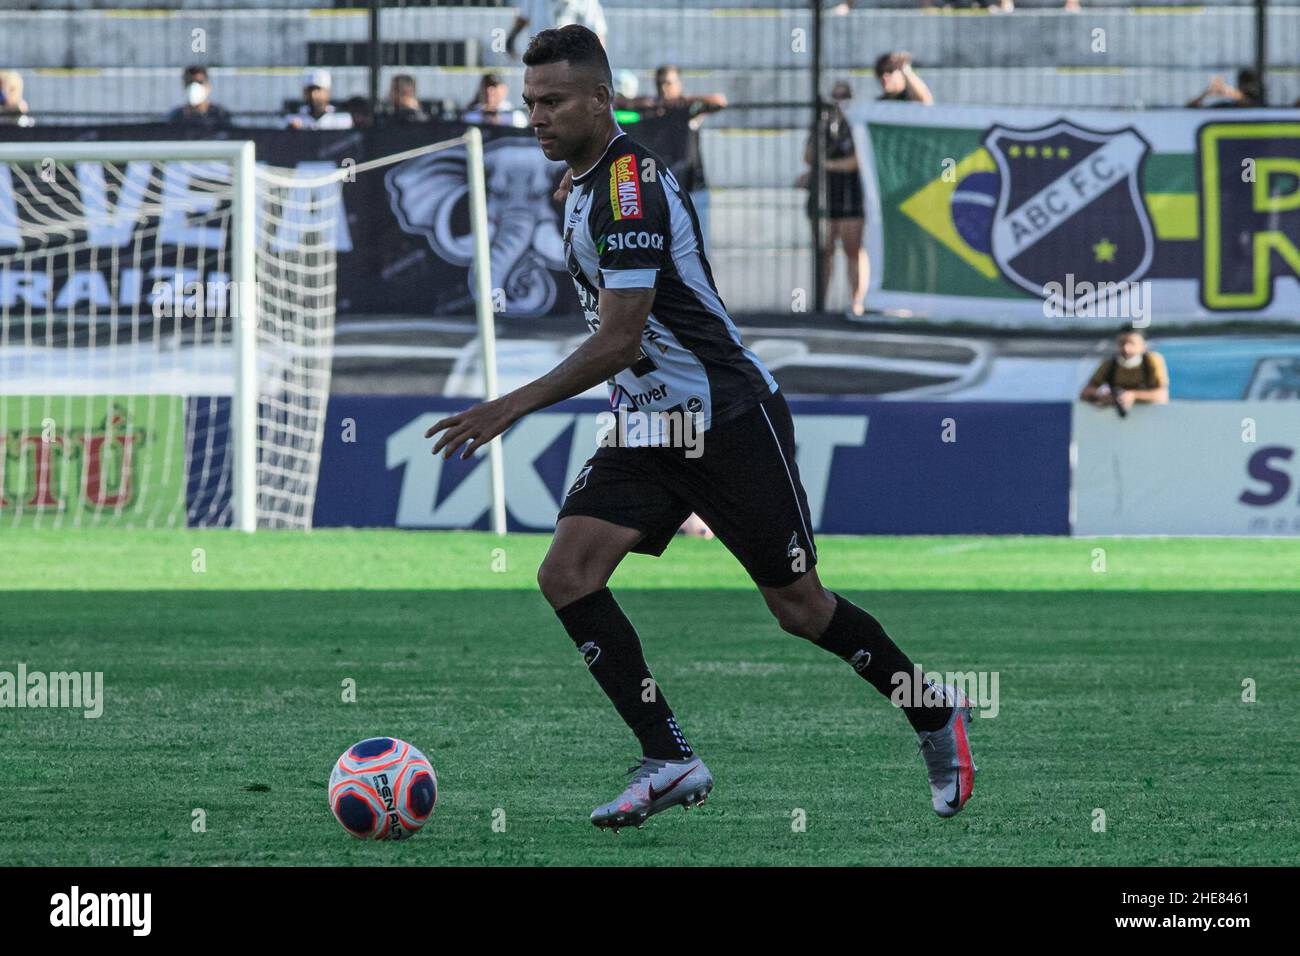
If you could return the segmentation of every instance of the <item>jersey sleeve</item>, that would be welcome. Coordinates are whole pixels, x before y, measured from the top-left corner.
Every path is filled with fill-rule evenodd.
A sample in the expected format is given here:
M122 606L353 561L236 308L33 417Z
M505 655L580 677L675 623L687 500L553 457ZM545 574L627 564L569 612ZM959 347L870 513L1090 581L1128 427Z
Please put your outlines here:
M615 157L605 174L593 184L593 203L588 223L597 253L602 287L614 289L655 288L669 243L669 206L664 188L657 176L647 178L635 154L628 152Z

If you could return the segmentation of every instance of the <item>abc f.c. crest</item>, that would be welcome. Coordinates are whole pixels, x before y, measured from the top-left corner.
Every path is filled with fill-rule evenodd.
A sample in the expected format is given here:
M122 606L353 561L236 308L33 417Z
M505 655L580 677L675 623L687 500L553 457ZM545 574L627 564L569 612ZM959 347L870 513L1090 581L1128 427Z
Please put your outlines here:
M1150 146L1134 128L1094 131L1064 120L1037 129L1017 129L994 125L985 136L983 143L997 165L1000 181L991 234L991 254L1001 274L1014 284L1037 295L1046 295L1045 288L1051 283L1070 284L1128 283L1141 278L1152 262L1154 240L1151 220L1140 194L1140 173Z

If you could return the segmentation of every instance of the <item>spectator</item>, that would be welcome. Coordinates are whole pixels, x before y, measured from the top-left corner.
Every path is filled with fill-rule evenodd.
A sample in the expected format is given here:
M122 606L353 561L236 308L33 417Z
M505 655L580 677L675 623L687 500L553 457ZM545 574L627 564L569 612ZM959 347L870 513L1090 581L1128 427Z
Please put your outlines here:
M330 101L331 91L331 77L328 71L323 69L308 69L303 76L303 105L296 114L286 115L284 122L286 128L305 130L339 130L352 128L353 118L350 113L337 111Z
M198 129L211 130L225 129L233 125L229 111L211 101L212 86L206 68L202 66L190 66L184 71L182 84L186 97L186 104L172 110L168 117L167 123Z
M632 104L636 101L639 88L639 81L634 71L623 69L614 72L614 104L616 110L629 110L634 108Z
M1015 7L1013 0L970 0L968 6L972 9L978 7L984 9L993 14L1014 12ZM934 5L929 0L923 2L923 6L928 7ZM951 5L945 2L943 6L947 7Z
M864 299L869 282L869 262L862 242L865 219L863 188L850 124L841 107L853 94L847 81L840 80L834 86L830 95L835 105L820 125L824 139L823 163L825 191L821 201L826 216L819 220L813 200L815 193L809 192L808 215L823 226L819 282L823 302L827 293L834 264L835 246L840 244L845 252L851 295L851 315L860 317L865 311ZM811 135L804 150L804 163L812 167L814 153ZM811 186L812 169L802 173L798 184L805 187Z
M970 7L978 6L997 13L1014 11L1014 0L970 0ZM841 16L849 14L853 7L853 0L841 0L831 10L832 15ZM1065 0L1064 10L1074 12L1080 9L1079 0ZM921 6L925 9L934 8L936 0L921 0ZM945 0L943 7L950 7L951 3Z
M503 125L521 128L528 126L528 118L524 113L516 109L507 99L507 85L497 74L488 73L482 77L475 98L467 107L462 116L463 122L485 125Z
M605 45L607 25L599 0L519 0L518 11L511 31L506 40L506 51L512 58L516 57L514 46L516 37L527 27L534 33L575 23L582 25L596 34L602 45Z
M1117 333L1115 354L1101 363L1080 393L1079 399L1101 407L1114 406L1121 416L1125 416L1136 402L1163 404L1169 401L1169 377L1165 361L1159 353L1149 350L1143 332L1128 324Z
M972 8L976 6L991 9L991 12L1011 12L1015 9L1013 0L970 0L969 4ZM830 11L833 16L843 16L852 12L854 0L840 0ZM1079 0L1065 0L1065 10L1079 10ZM936 5L936 0L921 0L921 8L926 9L931 9ZM941 5L947 8L952 6L951 0L945 0Z
M21 74L12 70L0 70L0 125L14 125L28 127L35 125L34 119L29 112L29 106L23 97L24 85Z
M875 64L875 73L883 92L877 99L917 102L926 105L933 105L934 99L928 87L913 69L911 53L897 51L880 55Z
M374 127L374 116L369 98L365 96L357 95L350 98L343 103L343 110L351 117L352 129L366 129Z
M673 165L671 170L684 190L688 191L695 207L707 248L710 203L700 142L700 127L706 115L724 109L728 103L723 93L686 95L680 77L680 71L675 65L667 64L656 68L656 93L654 97L631 98L628 102L629 108L653 113L662 116L675 112L684 112L689 116L687 149L685 158Z
M386 106L385 120L391 123L401 125L427 124L431 119L430 114L424 110L417 96L416 80L408 74L399 74L392 78Z
M1251 69L1245 68L1238 71L1238 82L1235 88L1227 83L1220 74L1212 77L1206 89L1186 104L1189 108L1215 107L1233 107L1246 108L1263 106L1262 85L1257 72Z
M727 106L726 95L719 93L692 95L686 95L680 79L680 72L677 66L670 64L657 67L655 80L657 95L655 103L665 105L686 105L692 108L693 113L718 112Z

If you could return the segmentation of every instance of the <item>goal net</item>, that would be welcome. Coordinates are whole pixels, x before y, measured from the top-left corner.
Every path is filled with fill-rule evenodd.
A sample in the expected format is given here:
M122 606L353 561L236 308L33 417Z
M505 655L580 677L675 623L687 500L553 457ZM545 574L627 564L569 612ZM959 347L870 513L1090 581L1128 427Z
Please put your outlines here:
M338 177L303 178L292 171L256 167L251 143L159 143L0 144L0 526L310 527L329 388L336 284L335 235L343 208Z
M333 354L338 239L345 224L343 189L357 175L446 150L464 151L474 251L472 271L486 399L498 394L482 137L472 126L463 136L341 168L283 170L256 164L251 142L0 144L0 526L66 526L310 528L316 493ZM501 441L488 443L492 529L504 534L506 519Z

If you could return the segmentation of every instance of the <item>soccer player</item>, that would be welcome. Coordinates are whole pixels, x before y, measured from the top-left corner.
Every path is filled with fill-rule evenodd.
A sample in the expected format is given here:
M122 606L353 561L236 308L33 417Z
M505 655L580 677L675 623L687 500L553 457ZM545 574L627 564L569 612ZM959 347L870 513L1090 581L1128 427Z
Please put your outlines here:
M871 614L822 586L816 571L817 553L797 466L791 413L771 374L743 343L717 291L690 199L655 153L634 142L614 123L611 67L596 35L579 25L537 33L526 51L523 99L544 155L567 164L573 178L565 209L564 252L592 333L565 361L534 382L433 424L425 437L439 436L431 451L466 458L522 417L608 381L619 424L615 441L604 441L576 476L561 508L553 541L538 573L539 585L600 686L641 744L642 756L623 792L590 816L597 827L639 826L648 816L675 805L690 807L706 798L713 785L713 776L689 743L661 688L653 681L636 631L605 584L629 551L660 555L689 513L697 512L750 574L782 628L841 658L883 695L901 688L897 701L920 741L936 813L946 818L958 813L971 794L975 770L968 745L969 703L953 686L922 685L918 670Z

